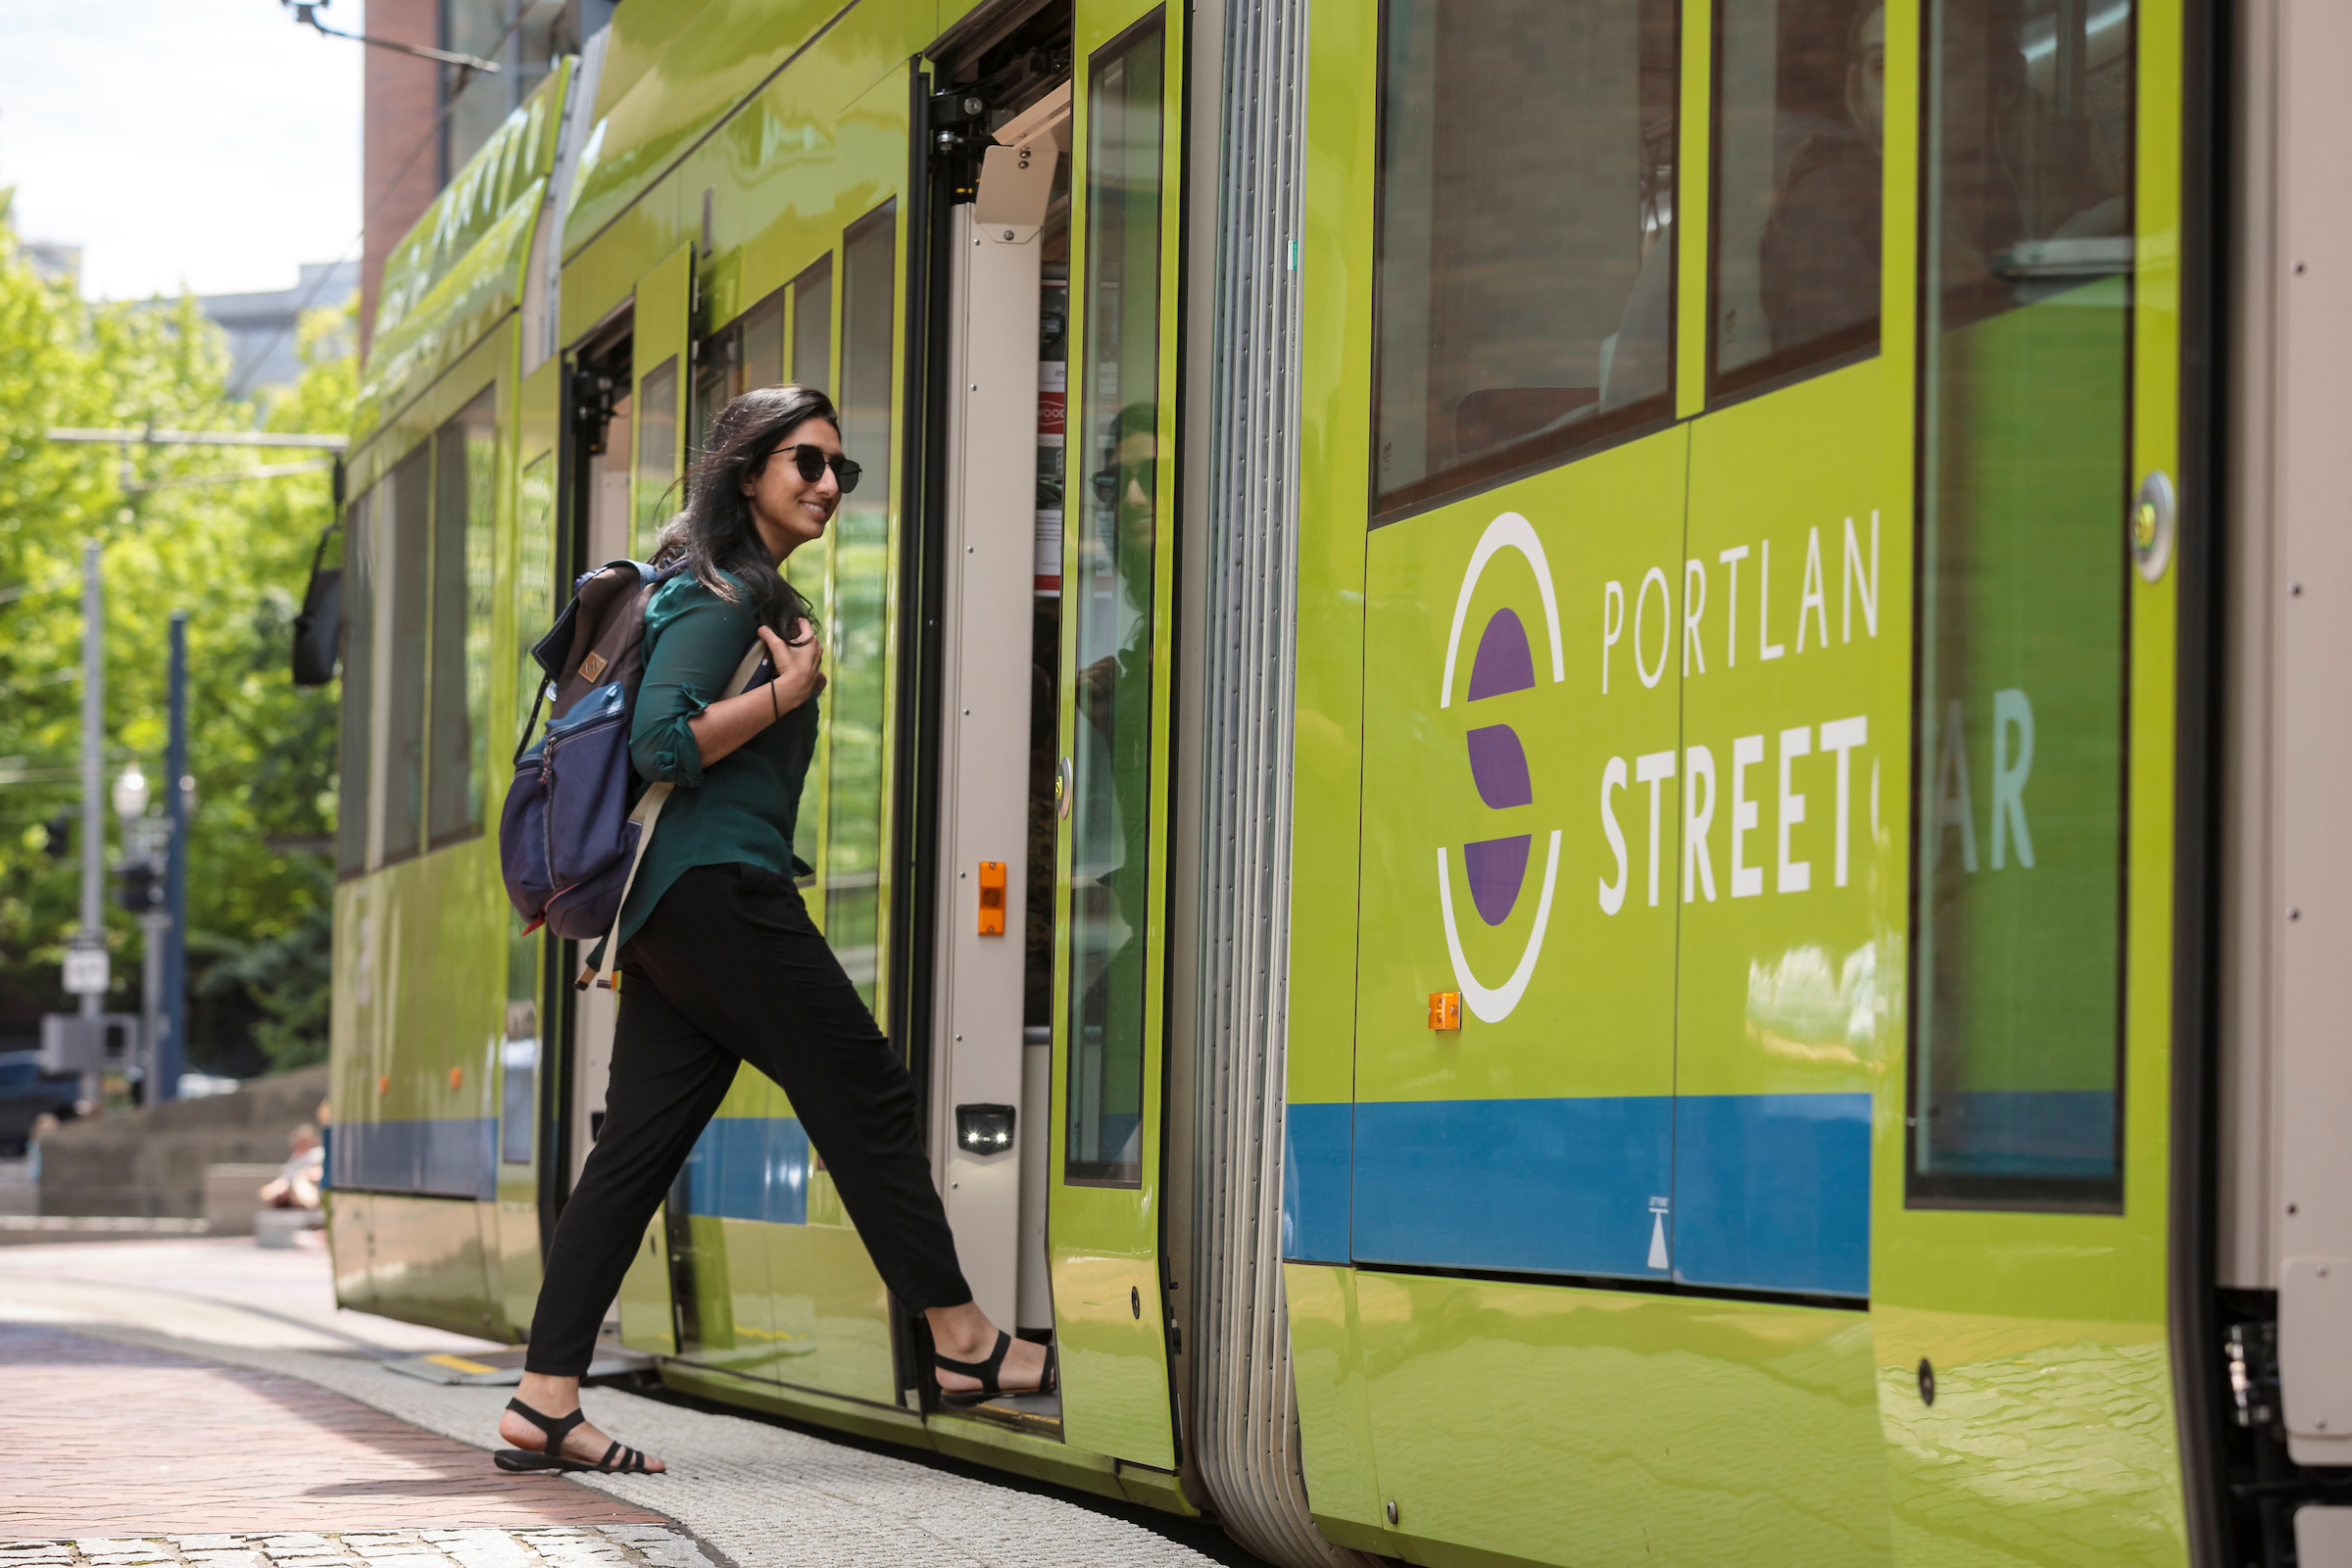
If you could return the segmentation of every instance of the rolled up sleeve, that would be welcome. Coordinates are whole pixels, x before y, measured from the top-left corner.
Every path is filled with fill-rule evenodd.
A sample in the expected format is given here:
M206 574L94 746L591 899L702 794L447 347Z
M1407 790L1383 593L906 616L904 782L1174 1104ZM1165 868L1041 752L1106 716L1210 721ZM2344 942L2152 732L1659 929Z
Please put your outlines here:
M689 789L700 786L704 772L699 744L690 727L691 720L722 693L754 633L753 619L747 609L722 601L697 585L684 591L693 597L672 615L647 630L653 643L639 690L632 722L630 753L635 771L644 779Z

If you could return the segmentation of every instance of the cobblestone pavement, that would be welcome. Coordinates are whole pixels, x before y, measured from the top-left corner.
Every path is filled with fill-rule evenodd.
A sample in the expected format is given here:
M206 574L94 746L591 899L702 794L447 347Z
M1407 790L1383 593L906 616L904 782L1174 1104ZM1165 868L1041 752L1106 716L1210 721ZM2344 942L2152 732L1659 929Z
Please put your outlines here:
M1112 1514L743 1417L709 1413L605 1387L583 1394L589 1418L618 1439L662 1457L673 1468L663 1476L528 1477L530 1485L608 1506L630 1505L673 1520L720 1561L742 1568L1055 1568L1099 1564L1129 1568L1200 1568L1213 1559L1189 1545ZM322 1257L253 1250L225 1240L203 1243L128 1243L0 1250L0 1322L36 1323L76 1336L298 1381L366 1406L470 1450L452 1478L497 1475L485 1454L509 1390L435 1386L389 1372L381 1363L395 1339L406 1351L430 1333L354 1313L299 1308L301 1290L268 1293L258 1269L323 1269ZM132 1568L132 1557L90 1555L90 1568ZM0 1525L0 1536L80 1534ZM12 1467L28 1435L13 1429L7 1443ZM254 1519L213 1526L225 1531L280 1522ZM166 1527L143 1522L108 1532L128 1535ZM158 1258L196 1259L167 1268L140 1264ZM172 1288L216 1275L233 1283ZM477 1344L445 1336L439 1349ZM12 1470L0 1495L18 1491Z
M435 1529L338 1533L197 1534L134 1537L84 1537L47 1541L0 1541L0 1568L139 1568L143 1565L186 1565L190 1568L710 1568L710 1558L679 1532L667 1526L640 1524L585 1529Z

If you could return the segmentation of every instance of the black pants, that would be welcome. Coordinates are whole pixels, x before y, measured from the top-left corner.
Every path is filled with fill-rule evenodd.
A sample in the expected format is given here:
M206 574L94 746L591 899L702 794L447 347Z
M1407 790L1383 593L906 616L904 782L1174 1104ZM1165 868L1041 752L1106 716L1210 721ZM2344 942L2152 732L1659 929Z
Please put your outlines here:
M557 1226L531 1331L526 1367L534 1373L578 1377L590 1362L598 1331L657 1209L746 1060L780 1086L819 1153L885 1284L904 1305L917 1310L971 1300L919 1134L914 1085L785 877L739 863L694 868L676 880L622 955L618 1021L601 1134Z

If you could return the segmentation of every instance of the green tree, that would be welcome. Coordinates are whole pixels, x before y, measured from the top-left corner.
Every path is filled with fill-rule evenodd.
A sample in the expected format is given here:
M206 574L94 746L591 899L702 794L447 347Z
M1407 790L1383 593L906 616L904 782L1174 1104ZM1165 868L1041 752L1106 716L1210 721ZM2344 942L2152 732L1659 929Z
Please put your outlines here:
M335 717L334 689L297 690L288 672L291 626L316 544L332 514L329 474L319 471L225 483L174 483L304 460L307 454L260 449L113 448L48 442L50 426L348 429L356 377L346 312L317 311L302 325L306 374L267 403L226 398L224 339L190 301L94 305L39 280L21 257L0 192L0 1025L21 1033L40 1012L68 1005L58 984L64 942L77 919L77 859L49 854L47 824L75 808L78 745L79 557L85 538L101 543L105 596L105 714L110 777L135 759L162 800L170 614L189 612L190 769L199 797L189 844L190 1064L290 1065L325 1055ZM116 986L109 1008L136 1009L141 934L129 915L109 906Z

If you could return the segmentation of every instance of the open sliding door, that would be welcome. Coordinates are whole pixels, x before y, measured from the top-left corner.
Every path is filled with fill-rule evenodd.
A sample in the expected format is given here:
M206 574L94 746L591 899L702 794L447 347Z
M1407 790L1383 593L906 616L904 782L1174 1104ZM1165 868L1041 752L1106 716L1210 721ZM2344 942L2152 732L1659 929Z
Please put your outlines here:
M1057 925L1049 1258L1068 1442L1162 1470L1175 1468L1160 1249L1172 603L1175 446L1183 14L1178 8L1143 10L1129 0L1078 0L1076 20L1071 325L1077 412L1067 436L1059 735Z

